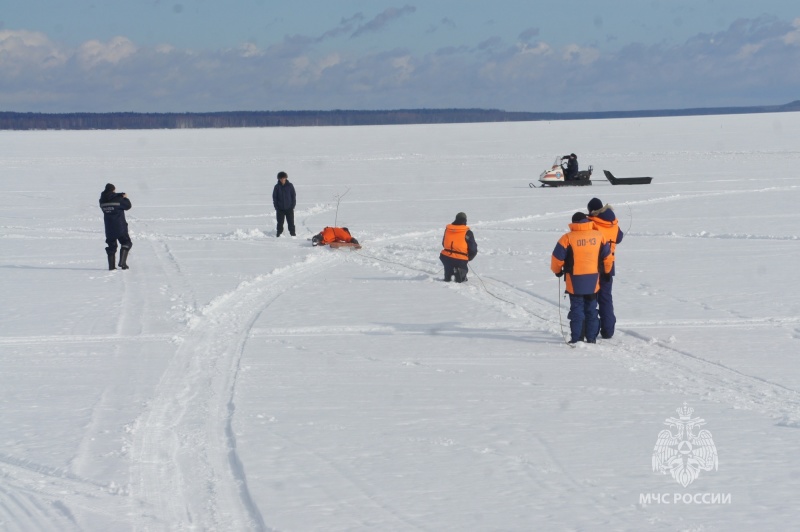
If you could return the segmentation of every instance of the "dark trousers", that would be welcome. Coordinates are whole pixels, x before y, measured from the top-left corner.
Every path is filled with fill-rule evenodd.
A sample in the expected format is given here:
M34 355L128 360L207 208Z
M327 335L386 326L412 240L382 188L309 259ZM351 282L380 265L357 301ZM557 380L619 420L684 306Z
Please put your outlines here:
M288 229L291 236L295 236L295 231L294 216L293 209L276 209L277 227L276 236L280 236L283 232L284 228L284 218L288 225Z
M117 249L117 241L119 241L120 247L130 249L132 246L132 242L127 232L123 234L116 237L107 236L106 241L107 245L106 250L107 254L112 255L116 253Z
M570 322L571 338L570 342L576 342L581 340L585 333L586 342L594 342L598 334L600 327L597 308L597 299L596 294L586 295L574 295L570 294L570 310L568 316Z
M444 267L444 281L450 282L455 275L456 277L456 282L463 282L466 278L466 274L468 271L468 260L463 260L455 259L446 255L440 254L440 260ZM456 274L456 269L463 270L463 276Z
M606 282L601 275L600 285L600 289L597 295L599 311L600 327L600 333L603 338L611 338L615 331L615 327L616 319L614 310L612 294L613 282L613 277L609 277Z

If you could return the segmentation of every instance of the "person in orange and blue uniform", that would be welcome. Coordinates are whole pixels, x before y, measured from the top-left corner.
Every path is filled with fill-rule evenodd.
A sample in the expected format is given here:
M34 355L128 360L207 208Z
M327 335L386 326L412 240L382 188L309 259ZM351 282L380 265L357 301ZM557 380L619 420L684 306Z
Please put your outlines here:
M615 255L616 245L622 241L624 235L623 231L619 228L617 219L611 205L603 205L602 201L597 198L592 198L587 205L589 212L588 218L594 223L595 228L601 232L609 243L612 257L614 264L609 274L600 276L600 287L597 295L600 323L600 335L606 339L611 338L615 331L616 320L612 298L613 278L615 274Z
M571 338L569 343L574 344L583 339L588 343L595 343L600 327L597 308L597 296L600 274L610 272L613 265L613 259L609 244L584 213L575 212L569 225L570 232L563 235L556 244L551 259L551 269L557 277L566 276L566 290L570 298L570 310L568 316L570 322Z
M478 252L477 245L473 233L467 225L467 214L459 212L452 223L446 226L442 242L443 249L440 254L440 260L444 266L444 281L449 282L453 279L458 283L467 281L468 262L474 259Z

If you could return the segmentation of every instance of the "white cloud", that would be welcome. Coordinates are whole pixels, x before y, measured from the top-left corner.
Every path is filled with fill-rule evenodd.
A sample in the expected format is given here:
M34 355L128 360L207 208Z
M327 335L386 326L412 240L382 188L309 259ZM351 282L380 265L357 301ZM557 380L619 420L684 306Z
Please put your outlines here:
M559 49L545 42L513 40L483 35L480 43L459 42L431 53L416 54L402 48L383 50L372 45L370 51L357 53L351 40L341 50L334 41L299 35L287 36L281 43L260 49L253 42L226 50L190 50L167 45L137 48L128 38L118 37L106 42L90 41L75 49L61 47L39 32L0 30L0 98L15 94L10 110L63 112L74 110L95 111L134 110L144 112L236 110L479 107L537 111L617 110L781 103L794 100L800 88L800 72L784 66L800 63L800 20L757 19L740 21L720 33L698 35L682 44L646 46L637 42L601 54L597 48L575 44ZM101 69L101 75L86 75L91 68ZM47 89L48 98L36 97Z
M596 61L600 56L600 52L596 48L586 47L582 47L576 44L570 44L564 48L562 56L563 60L570 62L576 62L582 65L588 65Z
M258 46L252 43L243 43L239 48L239 53L242 57L247 58L252 57L256 57L264 55L264 52L259 49Z
M96 40L87 41L80 46L76 54L79 64L85 69L90 69L104 63L111 64L117 64L121 61L133 55L137 52L136 46L127 37L117 36L106 43Z
M44 33L22 30L0 30L0 66L7 75L17 75L25 70L41 68L52 68L62 65L68 60L69 54L58 48Z
M23 30L0 30L0 50L7 52L27 48L37 48L45 46L51 46L50 42L46 35L40 32L34 32Z
M167 44L159 44L154 48L157 53L162 54L169 54L175 51L176 51L176 49L173 45Z
M762 43L757 43L753 44L746 44L742 46L739 52L736 57L741 60L749 59L754 56L757 52L763 48L764 44Z
M547 55L552 53L552 48L547 43L539 42L534 46L527 43L518 43L517 45L518 53L522 55L529 55L540 56Z
M402 83L408 81L415 70L413 63L413 59L409 54L404 56L395 58L392 61L392 66L395 70L395 82Z
M291 62L292 67L288 81L289 87L303 87L318 81L323 75L326 70L341 63L341 58L338 53L334 53L315 61L305 55L294 58Z
M800 46L800 18L797 18L792 22L793 30L787 33L782 37L782 41L787 45L796 45Z

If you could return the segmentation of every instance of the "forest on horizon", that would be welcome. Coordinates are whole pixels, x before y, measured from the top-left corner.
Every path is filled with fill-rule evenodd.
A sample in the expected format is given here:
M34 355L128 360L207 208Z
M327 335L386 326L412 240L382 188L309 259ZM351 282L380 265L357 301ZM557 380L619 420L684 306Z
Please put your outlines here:
M146 113L124 112L94 113L60 113L0 112L0 130L101 130L221 128L383 125L535 121L708 115L767 113L800 111L800 99L787 104L772 106L728 107L626 111L580 112L515 112L492 109L420 109L372 110L247 111L175 113Z

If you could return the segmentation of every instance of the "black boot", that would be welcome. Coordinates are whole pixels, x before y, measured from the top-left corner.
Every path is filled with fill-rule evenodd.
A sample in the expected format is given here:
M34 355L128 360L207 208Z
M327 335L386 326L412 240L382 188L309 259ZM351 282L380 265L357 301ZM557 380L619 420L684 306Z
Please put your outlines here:
M115 264L116 253L107 253L108 263L108 269L110 270L114 270L116 269Z
M454 272L455 280L457 283L461 283L467 281L467 270L462 268L455 268Z
M126 263L129 251L129 248L123 247L122 247L120 252L120 256L119 267L124 270L130 269Z

